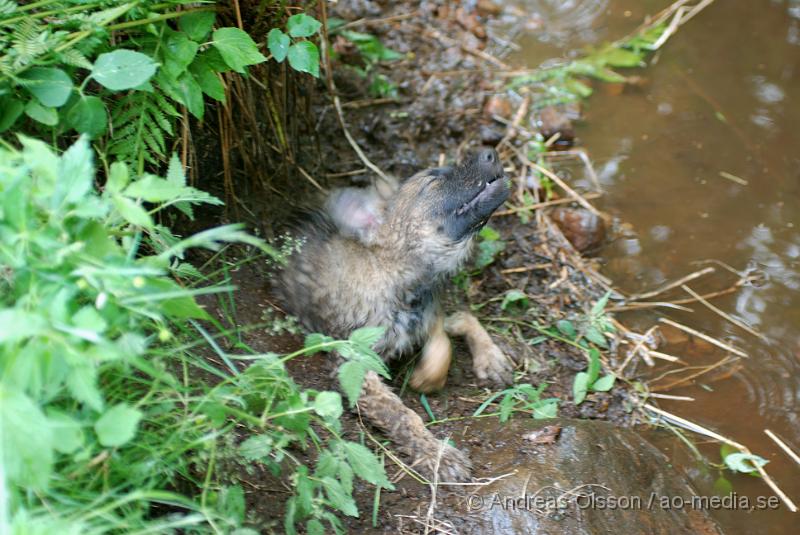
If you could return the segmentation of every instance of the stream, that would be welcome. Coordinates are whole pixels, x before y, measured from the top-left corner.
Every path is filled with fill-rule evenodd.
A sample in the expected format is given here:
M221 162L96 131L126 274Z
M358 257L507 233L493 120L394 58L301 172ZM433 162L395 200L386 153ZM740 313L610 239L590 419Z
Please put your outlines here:
M712 300L714 305L765 335L763 341L696 302L689 305L693 312L665 308L621 315L622 321L644 330L662 315L740 347L750 356L723 367L729 374L708 374L662 393L690 397L695 401L659 401L662 408L703 425L741 443L770 462L765 467L784 492L796 502L800 501L800 468L763 433L769 428L796 450L800 451L800 269L800 105L800 2L773 0L718 0L678 31L638 74L644 83L624 90L595 83L595 93L585 104L576 136L593 161L606 195L594 203L622 223L622 231L601 251L602 272L627 294L646 291L709 265L698 262L714 259L740 270L751 269L764 275L763 282L742 287L736 292ZM634 30L648 14L656 14L669 2L622 0L528 0L511 3L531 18L514 40L522 47L510 56L515 65L532 68L551 58L570 58L583 47L617 39ZM727 533L767 534L790 533L796 529L796 518L783 504L778 511L714 511ZM691 366L708 366L726 355L709 345L685 345L667 348ZM710 493L726 482L718 481L721 471L686 460L682 461L701 492ZM771 496L771 490L758 478L724 471L724 476L738 495ZM727 287L736 277L717 264L715 273L688 283L695 292L706 293ZM719 445L690 434L710 461L720 462ZM676 367L659 363L652 369L640 364L636 371L644 379L656 377ZM578 184L586 180L578 163L563 170ZM667 295L673 299L689 297L680 290Z

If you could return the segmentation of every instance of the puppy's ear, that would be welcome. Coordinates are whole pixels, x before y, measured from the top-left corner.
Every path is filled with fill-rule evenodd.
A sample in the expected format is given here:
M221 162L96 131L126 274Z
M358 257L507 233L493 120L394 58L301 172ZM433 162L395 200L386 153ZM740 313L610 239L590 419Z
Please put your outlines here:
M371 244L377 230L383 222L386 200L376 188L341 188L333 191L325 203L325 208L341 234L358 240L366 244Z

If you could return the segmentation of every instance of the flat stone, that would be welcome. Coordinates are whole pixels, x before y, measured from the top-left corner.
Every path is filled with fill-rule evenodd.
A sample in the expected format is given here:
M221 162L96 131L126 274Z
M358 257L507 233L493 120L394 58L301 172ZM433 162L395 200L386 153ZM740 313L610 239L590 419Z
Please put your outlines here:
M685 478L670 468L669 459L632 430L597 421L560 419L540 420L514 419L503 425L492 417L470 424L470 434L486 438L470 450L471 456L477 467L475 477L494 477L504 474L512 475L460 495L450 494L437 504L436 519L450 521L460 534L568 534L572 535L623 534L722 534L720 528L699 501L707 497L699 497Z

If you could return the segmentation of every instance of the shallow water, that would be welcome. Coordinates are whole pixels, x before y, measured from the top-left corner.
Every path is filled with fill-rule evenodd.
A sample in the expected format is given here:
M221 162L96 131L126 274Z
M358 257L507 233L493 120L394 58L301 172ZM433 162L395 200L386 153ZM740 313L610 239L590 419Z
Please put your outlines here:
M645 291L701 268L696 262L713 258L741 270L749 266L765 273L767 281L714 300L715 305L766 335L766 343L694 303L692 313L661 309L658 313L737 345L749 354L726 378L711 373L688 385L664 393L694 397L695 401L660 402L663 408L701 423L744 444L770 461L766 469L794 502L800 502L800 471L762 431L769 428L800 451L800 172L800 2L757 0L718 0L679 31L656 56L655 64L635 73L646 78L646 85L623 92L599 85L584 110L585 122L577 128L580 144L589 151L607 195L596 204L630 226L602 251L603 272L628 294ZM536 66L549 57L569 57L583 46L616 39L634 29L645 16L666 7L668 2L623 0L591 1L520 0L514 4L527 14L538 14L515 39L523 48L512 57L517 65ZM777 512L719 511L727 533L796 533L796 518L783 505ZM710 364L725 356L723 352L685 344L668 349L691 365ZM758 478L725 474L739 495L770 496L770 489ZM704 293L724 288L735 278L719 267L714 275L688 283L693 290ZM720 473L687 465L706 492ZM622 316L646 328L658 315ZM638 367L643 377L652 377L670 369L660 364L655 371ZM716 444L701 447L713 461L719 461ZM746 186L720 175L720 171L748 181ZM576 181L583 179L577 166L570 169ZM672 298L688 297L679 290Z

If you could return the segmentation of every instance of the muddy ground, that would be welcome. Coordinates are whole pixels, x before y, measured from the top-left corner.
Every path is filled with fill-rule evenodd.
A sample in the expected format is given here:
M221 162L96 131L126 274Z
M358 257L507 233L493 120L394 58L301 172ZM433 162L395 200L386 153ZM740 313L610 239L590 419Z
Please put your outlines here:
M332 39L339 57L334 64L334 80L344 107L348 127L370 160L386 172L402 178L444 160L452 161L472 147L496 144L506 133L506 127L489 116L498 111L485 109L492 96L504 94L504 81L493 74L497 67L473 53L488 46L483 26L492 14L491 3L479 2L483 9L471 11L440 6L437 2L358 2L341 2L333 15L354 23L353 30L373 33L387 46L405 55L405 59L376 67L398 87L397 98L376 100L367 94L367 82L344 65L360 61L344 41ZM533 320L544 326L585 314L606 291L585 273L591 268L592 259L581 259L556 227L532 215L525 220L513 215L492 218L490 223L506 246L484 270L470 266L447 296L447 309L471 307L490 329L499 345L517 361L516 384L548 385L544 396L559 398L559 416L606 419L625 426L633 420L621 385L608 393L591 393L579 407L572 402L572 385L575 373L587 367L583 351L544 336L523 322ZM226 326L233 318L239 326L268 323L272 326L243 332L243 341L255 351L285 353L301 348L303 337L300 333L275 333L273 328L282 316L270 290L270 268L263 259L235 268L230 275L237 286L235 314L210 298L203 302ZM473 377L465 344L456 342L454 363L445 390L427 398L436 419L467 417L432 426L437 437L449 436L471 456L477 477L494 475L485 461L487 442L480 434L470 433L470 417L492 391ZM312 109L322 159L300 154L297 159L324 187L368 183L372 176L356 170L365 168L342 134L324 82L313 86ZM405 476L397 484L397 491L381 493L377 527L372 526L374 488L355 483L360 519L343 518L351 532L378 533L414 532L418 528L396 516L423 513L430 500L430 489ZM290 190L276 182L273 193L238 195L235 212L214 215L221 219L244 219L269 237L278 233L288 209L311 205L319 197L314 188L303 181ZM240 482L246 492L250 521L266 532L282 532L283 506L291 487L266 472L252 472L230 465L229 479ZM334 365L325 354L290 360L288 368L302 387L324 390L335 389ZM217 170L223 165L212 124L194 131L194 139L205 144L199 159ZM417 394L402 387L408 364L393 368L394 385L408 405L429 420ZM501 309L502 296L513 288L528 295L528 307ZM364 431L355 414L346 413L343 418L345 437L358 442ZM387 471L392 478L401 472L387 459ZM516 413L511 418L530 418L530 414ZM499 112L513 114L513 107Z

